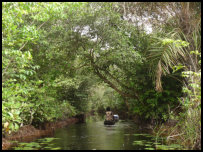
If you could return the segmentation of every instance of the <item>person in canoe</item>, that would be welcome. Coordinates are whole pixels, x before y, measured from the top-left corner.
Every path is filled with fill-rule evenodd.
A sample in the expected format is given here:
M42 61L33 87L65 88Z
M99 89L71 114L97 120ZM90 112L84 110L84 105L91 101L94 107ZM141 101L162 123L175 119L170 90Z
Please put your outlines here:
M106 118L104 122L105 125L114 125L115 123L113 115L113 113L110 108L111 107L107 107L106 110Z

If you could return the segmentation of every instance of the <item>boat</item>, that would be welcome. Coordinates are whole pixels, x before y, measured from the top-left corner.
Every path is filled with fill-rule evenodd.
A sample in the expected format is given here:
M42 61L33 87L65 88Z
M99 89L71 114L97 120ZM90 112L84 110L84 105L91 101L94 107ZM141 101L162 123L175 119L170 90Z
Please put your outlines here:
M104 121L104 125L114 125L115 123L115 121L114 120L110 121L106 120Z
M117 122L119 121L119 117L118 114L114 114L113 116L113 120L110 121L106 120L104 121L104 125L113 125Z

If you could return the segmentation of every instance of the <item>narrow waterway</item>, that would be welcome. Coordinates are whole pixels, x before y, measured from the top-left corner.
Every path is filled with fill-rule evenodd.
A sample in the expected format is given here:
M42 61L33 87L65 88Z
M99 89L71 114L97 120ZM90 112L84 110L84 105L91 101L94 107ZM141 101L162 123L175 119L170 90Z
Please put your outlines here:
M121 120L112 126L105 126L103 119L98 120L94 118L87 118L86 122L84 123L71 124L66 127L57 129L49 136L43 137L34 141L27 143L21 143L16 147L12 148L15 150L180 150L182 146L175 144L167 145L165 142L166 138L161 138L152 135L150 130L149 130L143 125L135 124L134 122L130 121Z
M142 142L151 142L151 137L147 137L146 135L146 131L143 131L143 129L137 127L139 126L134 123L129 121L120 121L115 124L116 125L110 126L105 126L102 121L97 121L93 122L89 122L76 124L68 126L64 128L58 129L55 131L54 136L56 138L60 138L51 142L53 147L59 147L63 150L143 150L147 147L145 145L141 145L138 143L136 145L135 140L137 143L139 139L141 143Z

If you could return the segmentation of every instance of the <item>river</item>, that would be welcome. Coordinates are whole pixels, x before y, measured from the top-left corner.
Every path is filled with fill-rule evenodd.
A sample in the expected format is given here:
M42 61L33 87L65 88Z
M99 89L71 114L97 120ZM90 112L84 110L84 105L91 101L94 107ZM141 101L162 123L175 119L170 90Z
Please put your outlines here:
M66 127L55 130L52 136L35 140L34 142L28 143L23 143L16 148L18 150L24 149L25 150L171 150L178 149L180 146L173 144L169 146L165 145L165 139L152 136L151 132L144 126L142 124L141 126L131 121L119 120L115 125L111 126L105 126L102 119L98 120L87 119L86 123L79 123L70 125Z
M135 123L128 121L120 121L115 124L116 125L110 126L105 126L102 121L97 121L93 122L89 122L76 124L68 126L64 128L58 129L55 131L54 136L56 138L60 138L51 142L55 147L59 147L63 150L142 150L146 148L146 146L144 145L136 144L132 143L137 140L144 141L142 140L151 142L151 138L140 134L146 134L146 132L142 131L144 130L139 128ZM135 135L138 134L140 135Z

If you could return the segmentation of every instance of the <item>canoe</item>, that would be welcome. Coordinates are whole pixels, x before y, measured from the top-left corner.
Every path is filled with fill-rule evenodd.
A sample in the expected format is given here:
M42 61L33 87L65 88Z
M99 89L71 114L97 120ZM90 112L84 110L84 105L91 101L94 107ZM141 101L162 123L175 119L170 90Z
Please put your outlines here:
M115 123L114 119L113 121L109 121L105 120L104 123L104 125L114 125Z

